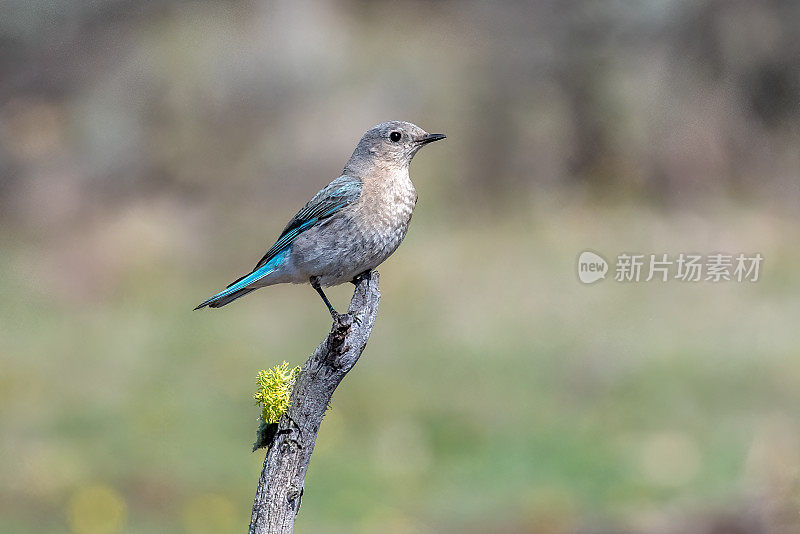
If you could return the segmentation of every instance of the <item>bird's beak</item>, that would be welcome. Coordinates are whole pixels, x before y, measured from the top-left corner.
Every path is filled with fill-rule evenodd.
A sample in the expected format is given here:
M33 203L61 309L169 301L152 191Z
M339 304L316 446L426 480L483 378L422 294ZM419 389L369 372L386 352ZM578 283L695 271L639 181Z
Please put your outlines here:
M437 134L427 134L419 139L418 142L421 145L427 144L433 142L444 139L445 139L447 135L435 133Z

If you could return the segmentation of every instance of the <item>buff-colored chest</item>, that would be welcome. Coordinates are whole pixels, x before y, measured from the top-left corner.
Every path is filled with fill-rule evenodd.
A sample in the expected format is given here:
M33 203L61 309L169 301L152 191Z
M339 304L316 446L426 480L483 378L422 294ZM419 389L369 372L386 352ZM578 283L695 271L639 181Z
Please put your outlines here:
M410 221L413 210L417 200L417 194L406 170L395 170L366 177L363 182L362 194L359 199L357 209L359 215L356 219L365 231L387 236L387 238L401 230L404 235Z
M417 194L406 169L366 176L363 181L362 194L355 208L358 213L354 219L358 225L368 267L373 268L388 257L400 244L406 235L417 198Z

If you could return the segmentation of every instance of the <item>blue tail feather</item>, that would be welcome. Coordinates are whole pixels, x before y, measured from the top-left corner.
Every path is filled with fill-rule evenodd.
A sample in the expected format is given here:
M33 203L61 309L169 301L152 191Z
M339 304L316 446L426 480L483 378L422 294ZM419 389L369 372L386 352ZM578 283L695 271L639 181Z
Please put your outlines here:
M195 310L208 306L214 308L221 307L257 289L248 286L257 282L274 271L287 257L290 249L286 249L260 268L242 277L230 284L227 288L211 297L196 307Z
M245 289L240 289L222 297L218 297L208 304L209 307L214 308L218 308L222 307L235 300L248 294L257 288L243 288Z

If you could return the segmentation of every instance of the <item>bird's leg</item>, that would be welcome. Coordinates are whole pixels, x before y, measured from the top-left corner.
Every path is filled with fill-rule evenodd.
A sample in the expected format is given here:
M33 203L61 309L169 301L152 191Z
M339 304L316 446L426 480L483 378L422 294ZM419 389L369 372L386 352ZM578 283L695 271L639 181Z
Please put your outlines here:
M309 280L311 286L315 289L322 299L327 307L333 319L336 320L339 318L339 315L333 307L319 284L319 280L317 276L312 276Z

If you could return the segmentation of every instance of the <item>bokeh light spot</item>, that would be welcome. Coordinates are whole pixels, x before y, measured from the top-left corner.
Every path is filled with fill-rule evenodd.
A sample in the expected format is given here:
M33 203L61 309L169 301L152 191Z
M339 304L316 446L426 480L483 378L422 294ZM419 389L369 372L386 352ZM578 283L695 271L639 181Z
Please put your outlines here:
M107 486L98 484L85 487L78 490L72 498L69 505L69 523L72 530L76 534L112 534L120 531L125 524L127 513L127 506L122 497L113 489Z

